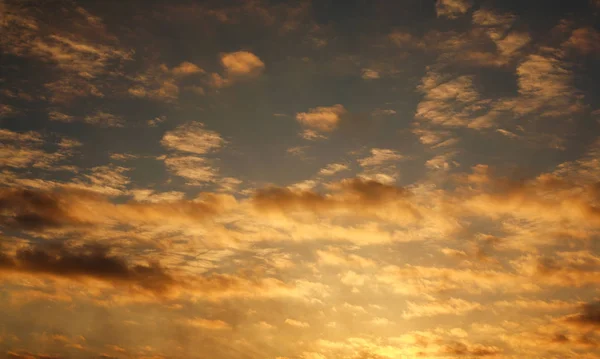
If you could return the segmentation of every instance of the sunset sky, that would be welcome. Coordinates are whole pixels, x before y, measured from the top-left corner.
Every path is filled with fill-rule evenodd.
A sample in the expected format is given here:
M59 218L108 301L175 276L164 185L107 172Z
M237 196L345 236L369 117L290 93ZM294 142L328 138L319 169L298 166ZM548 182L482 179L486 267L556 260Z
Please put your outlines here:
M474 359L600 359L600 0L241 0L237 1L139 0L0 0L0 357L12 359Z

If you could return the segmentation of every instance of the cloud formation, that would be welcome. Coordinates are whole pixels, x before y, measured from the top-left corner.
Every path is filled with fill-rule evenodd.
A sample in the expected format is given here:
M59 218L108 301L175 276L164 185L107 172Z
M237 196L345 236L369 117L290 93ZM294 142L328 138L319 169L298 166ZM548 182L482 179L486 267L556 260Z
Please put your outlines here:
M307 112L296 113L296 119L301 125L313 130L320 132L331 132L336 129L342 117L347 112L343 105L337 104L329 107L325 106L314 107Z

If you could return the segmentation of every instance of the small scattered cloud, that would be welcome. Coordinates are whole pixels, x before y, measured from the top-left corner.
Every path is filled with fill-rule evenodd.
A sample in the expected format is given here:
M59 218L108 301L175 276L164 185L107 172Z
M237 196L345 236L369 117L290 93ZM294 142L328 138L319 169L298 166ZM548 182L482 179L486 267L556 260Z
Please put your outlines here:
M365 80L370 80L379 79L380 77L380 73L377 71L372 69L364 68L361 71L362 75L360 76Z
M358 163L363 167L381 166L390 162L396 162L405 159L405 157L396 151L389 149L374 148L370 150L370 156L363 158L358 160Z
M331 176L339 172L348 170L349 169L348 165L340 163L332 163L334 164L329 164L325 167L320 170L318 174L326 176Z
M459 316L475 310L480 310L484 308L480 303L472 302L457 298L451 298L445 301L423 302L418 303L414 302L407 302L407 310L403 313L403 317L407 319L418 317L429 317L441 315L452 315Z
M166 132L161 141L161 143L166 149L202 155L212 152L219 149L225 144L225 140L217 132L206 129L203 123L195 121L197 122L190 122L180 125L174 129Z
M181 63L177 66L172 69L171 71L176 77L180 77L192 75L205 72L203 69L192 63L187 61Z
M296 119L301 125L313 130L321 132L331 132L336 129L343 115L347 113L346 109L340 103L329 107L322 106L311 109L307 112L296 113Z
M374 116L391 116L397 114L397 113L395 110L391 109L376 109L371 113L373 117Z
M285 320L285 323L293 327L300 328L306 328L310 327L310 325L309 323L289 318Z
M214 180L217 176L218 170L211 165L210 161L202 157L192 156L176 156L172 157L167 157L164 161L167 168L176 175L186 179L188 184L193 185L200 185Z
M464 14L471 8L472 4L470 0L437 0L435 7L436 13L438 17L446 17L450 19L455 19Z
M240 77L255 77L261 74L265 67L265 64L253 53L246 51L236 51L238 52L225 53L221 55L221 63L225 69L229 79Z
M51 121L68 122L72 122L74 121L74 117L70 115L62 113L58 111L51 111L48 113L48 117Z
M167 120L167 116L163 115L161 115L147 121L148 126L152 127L156 127L161 123L165 122Z
M84 121L85 122L92 125L96 125L102 127L123 127L125 122L121 117L107 112L101 111L97 111L96 113L89 115L85 116Z
M213 330L222 330L231 329L231 326L227 323L221 320L214 320L202 318L194 318L192 319L188 319L185 323L190 326L198 328Z
M600 32L592 28L587 27L585 28L581 28L575 29L572 33L570 37L564 45L577 51L583 54L598 53L600 52Z

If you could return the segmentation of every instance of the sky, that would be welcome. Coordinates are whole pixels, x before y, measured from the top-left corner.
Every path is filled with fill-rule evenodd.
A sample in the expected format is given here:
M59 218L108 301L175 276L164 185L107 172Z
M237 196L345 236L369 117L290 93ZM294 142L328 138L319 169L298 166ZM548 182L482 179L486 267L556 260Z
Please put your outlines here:
M0 356L12 359L180 359L474 359L600 359L600 0L248 0L244 1L130 0L0 0Z

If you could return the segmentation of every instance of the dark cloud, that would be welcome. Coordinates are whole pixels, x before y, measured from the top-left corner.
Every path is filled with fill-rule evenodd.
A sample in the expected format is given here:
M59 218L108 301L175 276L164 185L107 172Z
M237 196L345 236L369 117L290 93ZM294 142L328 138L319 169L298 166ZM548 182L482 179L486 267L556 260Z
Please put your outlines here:
M566 318L566 321L577 326L587 327L591 327L595 328L600 329L600 301L589 303L582 306L581 312L577 314L571 315Z
M121 204L112 203L107 197L90 191L71 189L66 189L54 191L45 191L16 188L0 189L0 226L22 230L41 231L56 228L77 227L115 223L125 224L140 223L164 224L167 217L172 224L196 223L206 218L217 214L227 209L229 204L235 202L233 197L224 195L204 194L194 201L176 200L169 200L153 203L142 203L134 201Z
M254 196L253 201L256 206L263 209L308 210L317 211L356 205L363 206L375 206L407 197L409 193L405 189L391 185L384 184L376 181L357 178L342 181L332 186L333 192L331 195L325 195L310 191L296 191L288 188L276 187L271 187L259 190Z
M43 243L20 249L12 256L5 254L0 254L0 270L36 274L43 274L75 279L86 278L92 278L106 281L136 285L146 290L158 293L166 292L176 281L157 263L149 263L148 265L130 264L124 259L110 254L107 248L99 246L84 248L69 248L59 243Z
M43 354L34 354L27 352L23 352L7 351L5 356L9 359L60 359L64 357L51 355Z
M499 348L494 346L472 345L468 345L460 342L456 342L451 344L446 345L443 350L444 354L448 354L453 355L464 357L479 357L494 356L499 354L503 351Z
M66 208L68 199L58 193L45 192L22 189L6 188L8 189L0 189L0 225L21 229L30 230L40 230L78 224L78 221L71 217Z

